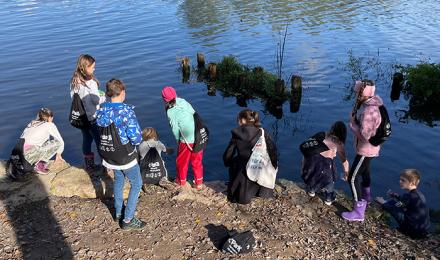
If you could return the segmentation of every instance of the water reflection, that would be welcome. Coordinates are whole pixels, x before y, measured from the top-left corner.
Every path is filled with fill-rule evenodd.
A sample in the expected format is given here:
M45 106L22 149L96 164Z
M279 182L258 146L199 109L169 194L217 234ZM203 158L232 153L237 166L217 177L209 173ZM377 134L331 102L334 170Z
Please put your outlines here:
M215 44L216 39L224 32L236 26L238 27L241 32L249 30L261 24L269 24L273 32L278 32L282 30L286 24L292 24L309 34L319 34L327 31L340 29L349 30L355 27L359 23L364 21L358 17L368 15L366 19L387 13L397 2L389 1L385 2L381 1L360 1L342 0L338 1L328 0L299 1L281 0L231 0L227 1L213 0L200 1L194 0L185 0L178 7L178 13L184 20L189 28L194 29L191 33L194 38L200 38L211 44Z

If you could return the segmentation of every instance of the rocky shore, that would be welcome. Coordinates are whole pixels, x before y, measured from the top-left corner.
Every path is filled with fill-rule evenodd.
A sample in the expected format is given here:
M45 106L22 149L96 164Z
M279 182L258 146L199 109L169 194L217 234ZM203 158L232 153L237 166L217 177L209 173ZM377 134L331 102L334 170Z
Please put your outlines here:
M349 208L349 202L339 193L336 204L326 206L319 197L309 198L300 184L280 179L275 189L275 198L271 200L256 199L249 205L239 205L228 203L225 195L226 185L222 182L209 182L202 191L196 191L189 186L180 188L166 181L160 186L148 186L139 199L137 216L149 223L143 231L122 231L112 218L112 183L111 176L100 174L89 175L80 169L69 165L52 167L49 175L35 177L24 183L11 183L5 178L4 163L0 169L0 259L228 259L295 259L300 258L315 259L368 258L399 259L437 259L440 255L440 238L437 234L423 240L413 240L388 227L384 222L382 214L373 206L368 209L367 219L361 223L347 223L340 218L340 212ZM257 246L252 252L242 255L225 254L218 250L228 231L233 229L240 231L252 230L257 240Z

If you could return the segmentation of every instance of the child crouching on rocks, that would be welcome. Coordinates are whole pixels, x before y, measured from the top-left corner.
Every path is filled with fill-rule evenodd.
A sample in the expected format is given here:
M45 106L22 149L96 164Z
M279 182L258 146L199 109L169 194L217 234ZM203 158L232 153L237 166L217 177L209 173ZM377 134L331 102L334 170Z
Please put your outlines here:
M377 197L376 200L386 212L390 213L393 218L398 222L400 231L405 234L413 238L425 238L429 232L430 224L429 213L429 209L427 206L425 197L417 188L420 181L420 173L415 169L405 169L400 176L400 187L408 192L401 196L396 193L390 192L388 194L391 198L385 201L383 197Z
M164 152L171 155L174 151L174 149L166 147L159 139L157 131L151 127L147 127L142 132L142 138L143 140L139 147L140 159L141 174L143 175L144 183L143 189L146 189L145 183L152 184L158 184L164 178L168 181L168 176L166 168L164 163L161 157L161 153Z
M304 156L301 169L301 176L305 183L307 192L309 196L314 197L315 193L323 189L325 190L325 204L330 205L337 199L334 191L334 184L337 177L335 164L333 159L337 154L342 163L344 169L345 179L348 174L349 166L346 156L344 144L345 144L347 133L347 129L344 123L339 120L332 125L330 130L328 133L320 132L311 137L300 145L300 149Z
M61 155L64 149L64 142L56 126L53 122L54 114L49 108L41 108L39 111L36 119L30 122L24 130L21 137L24 139L23 151L24 157L29 164L34 165L34 171L40 174L48 174L48 161L55 155L55 163L65 162Z

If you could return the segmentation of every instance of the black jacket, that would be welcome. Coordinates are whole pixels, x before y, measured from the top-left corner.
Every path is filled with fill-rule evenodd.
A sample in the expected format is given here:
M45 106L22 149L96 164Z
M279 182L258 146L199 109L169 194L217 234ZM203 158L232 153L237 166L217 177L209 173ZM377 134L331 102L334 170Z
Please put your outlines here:
M247 125L239 126L231 131L232 135L231 139L223 155L223 160L226 167L229 167L228 199L233 202L244 204L250 203L252 197L256 196L267 197L272 196L272 190L261 186L254 182L249 180L246 174L246 165L252 153L252 149L261 135L262 131L258 128L250 124L245 124ZM264 131L268 154L274 167L277 168L277 150L275 144L267 131Z

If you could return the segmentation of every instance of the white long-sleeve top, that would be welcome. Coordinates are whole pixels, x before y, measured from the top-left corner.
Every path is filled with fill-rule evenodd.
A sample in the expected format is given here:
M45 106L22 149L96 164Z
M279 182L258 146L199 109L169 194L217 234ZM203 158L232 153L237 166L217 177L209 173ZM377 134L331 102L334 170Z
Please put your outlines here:
M24 129L21 138L25 138L25 145L33 145L42 146L51 136L55 139L61 143L61 145L57 152L59 154L63 153L64 147L64 142L56 126L53 122L33 121Z
M86 86L82 85L70 91L71 98L75 94L73 93L77 92L81 99L89 121L94 121L96 117L96 112L99 107L101 103L105 102L105 96L100 95L97 82L92 79L85 82Z

